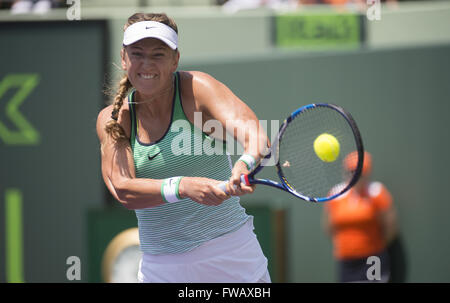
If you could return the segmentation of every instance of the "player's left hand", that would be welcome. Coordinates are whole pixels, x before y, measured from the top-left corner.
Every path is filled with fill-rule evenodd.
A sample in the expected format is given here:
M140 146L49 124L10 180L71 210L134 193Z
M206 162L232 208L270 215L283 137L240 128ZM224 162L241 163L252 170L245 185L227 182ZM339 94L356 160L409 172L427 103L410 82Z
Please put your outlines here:
M227 185L227 192L232 196L241 196L247 194L253 193L255 189L255 185L252 185L248 186L241 182L241 175L244 174L248 174L249 172L245 163L241 161L237 161L234 166L232 170L231 176Z

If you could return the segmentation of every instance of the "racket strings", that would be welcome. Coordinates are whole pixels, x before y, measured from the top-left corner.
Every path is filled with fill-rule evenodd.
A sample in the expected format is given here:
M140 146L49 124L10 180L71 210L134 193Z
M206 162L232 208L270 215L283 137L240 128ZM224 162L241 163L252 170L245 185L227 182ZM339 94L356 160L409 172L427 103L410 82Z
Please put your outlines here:
M328 197L346 188L351 179L344 168L344 160L348 155L357 150L357 147L352 128L346 118L340 113L332 108L319 106L307 110L303 112L289 123L281 137L279 152L279 162L281 171L290 187L302 194L309 197L320 198ZM318 136L325 133L335 137L339 143L339 155L334 161L326 162L320 159L314 149L314 142Z

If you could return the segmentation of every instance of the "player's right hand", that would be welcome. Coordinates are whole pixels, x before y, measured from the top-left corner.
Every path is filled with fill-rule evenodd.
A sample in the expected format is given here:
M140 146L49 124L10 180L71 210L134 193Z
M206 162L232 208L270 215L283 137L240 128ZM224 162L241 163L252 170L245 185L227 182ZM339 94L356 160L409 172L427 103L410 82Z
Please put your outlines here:
M224 201L230 198L231 196L223 192L218 186L221 182L213 179L198 177L183 177L180 182L179 187L179 194L181 198L189 198L194 201L201 204L214 206L219 205Z

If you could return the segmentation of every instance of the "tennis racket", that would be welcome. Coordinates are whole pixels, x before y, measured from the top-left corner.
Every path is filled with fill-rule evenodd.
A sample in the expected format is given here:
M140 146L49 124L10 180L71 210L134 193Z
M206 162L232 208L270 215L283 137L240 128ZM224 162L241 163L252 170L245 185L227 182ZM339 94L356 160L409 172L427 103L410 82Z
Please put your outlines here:
M293 112L281 125L275 141L270 148L269 152L249 174L241 176L241 182L247 185L256 184L262 184L278 188L306 201L315 202L323 202L331 200L341 195L351 188L358 180L362 171L364 151L361 136L357 126L351 115L342 108L336 105L323 103L321 104L310 104L302 107ZM316 141L322 134L332 139L336 149L336 139L338 143L338 152L334 154L331 160L320 158L320 154L314 146ZM264 168L275 166L279 179L277 181L255 178L257 174ZM228 181L224 181L219 186L225 193ZM344 164L350 160L355 165L349 170Z

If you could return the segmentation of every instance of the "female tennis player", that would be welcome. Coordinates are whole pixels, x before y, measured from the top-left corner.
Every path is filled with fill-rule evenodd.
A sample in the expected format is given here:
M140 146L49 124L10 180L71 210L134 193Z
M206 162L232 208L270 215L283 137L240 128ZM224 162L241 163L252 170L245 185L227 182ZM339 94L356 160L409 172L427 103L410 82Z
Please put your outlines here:
M240 183L240 175L248 172L262 156L268 140L266 133L261 127L248 129L247 125L259 125L258 119L252 110L223 84L207 74L195 71L177 71L180 54L178 50L178 32L176 24L164 14L145 14L139 13L131 16L125 26L123 44L121 52L122 64L125 74L121 81L113 103L98 114L97 131L101 145L102 173L106 185L114 197L129 209L136 210L140 237L140 246L143 253L138 278L142 282L270 282L266 258L253 231L253 218L247 214L240 204L239 196L252 193L255 188ZM227 129L232 129L231 134L244 148L244 154L233 166L227 153L200 153L206 144L223 143ZM214 140L211 133L202 131L207 121L218 121L225 131L213 134L220 140ZM227 195L216 186L228 178ZM238 136L236 130L246 129L246 136ZM201 126L193 117L201 113Z

